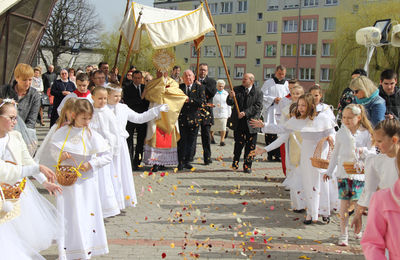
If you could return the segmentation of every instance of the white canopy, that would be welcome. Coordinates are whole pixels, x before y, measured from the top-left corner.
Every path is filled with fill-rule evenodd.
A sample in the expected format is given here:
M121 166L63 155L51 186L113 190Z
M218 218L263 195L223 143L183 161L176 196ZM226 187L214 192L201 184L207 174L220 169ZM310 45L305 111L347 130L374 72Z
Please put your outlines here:
M22 0L1 0L0 3L0 15L1 15L9 9L16 4Z
M142 32L147 32L151 43L154 49L163 49L197 39L207 33L214 30L214 29L206 13L202 3L197 9L189 11L170 10L151 7L132 2L131 6L125 17L121 25L120 30L125 39L130 43L133 35L135 26L140 12L142 12L142 14L136 35L133 50L135 51L139 51Z

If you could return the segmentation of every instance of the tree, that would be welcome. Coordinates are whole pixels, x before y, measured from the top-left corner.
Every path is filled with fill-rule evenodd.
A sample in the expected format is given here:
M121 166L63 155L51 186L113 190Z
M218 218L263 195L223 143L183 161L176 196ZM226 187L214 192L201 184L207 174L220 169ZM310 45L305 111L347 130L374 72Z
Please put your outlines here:
M349 84L351 78L349 74L357 68L363 68L366 60L366 47L356 43L355 36L357 30L364 27L372 26L376 20L392 18L392 22L397 19L400 12L400 3L396 0L369 2L361 0L353 6L353 10L345 9L341 10L336 19L336 34L334 46L336 56L334 60L335 70L333 79L325 96L328 103L336 106L342 92ZM390 45L377 47L369 67L369 76L374 82L379 83L379 76L382 71L389 68L395 70L399 75L400 48L396 48Z
M99 43L98 36L98 32L102 31L102 26L94 10L94 6L87 0L59 0L55 6L49 20L49 23L45 31L39 50L39 52L47 67L50 61L47 60L43 54L42 48L45 48L51 51L52 55L51 65L57 66L59 56L64 53L68 52L72 46L67 46L76 42L80 42L84 47L93 47Z
M133 65L137 67L140 71L148 71L154 76L156 72L152 60L153 53L155 51L151 45L150 41L144 32L141 39L141 48L139 52L131 54L129 63L128 68L129 70L129 65ZM106 33L101 36L101 42L100 47L103 54L103 60L109 62L110 66L114 66L115 59L117 47L120 35L117 31L112 33ZM129 48L128 42L123 39L120 51L118 62L116 66L119 68L119 72L122 73L123 68L127 55ZM175 61L178 65L184 63L181 61Z

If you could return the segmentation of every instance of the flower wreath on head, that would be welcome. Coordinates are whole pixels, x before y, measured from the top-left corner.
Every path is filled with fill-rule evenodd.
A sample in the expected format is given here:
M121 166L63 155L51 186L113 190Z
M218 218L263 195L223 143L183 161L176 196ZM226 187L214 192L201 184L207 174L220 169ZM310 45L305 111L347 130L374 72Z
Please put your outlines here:
M5 104L14 104L15 108L17 105L17 104L15 100L14 99L6 98L7 99L3 99L2 103L0 104L0 108Z
M173 68L175 61L175 55L169 50L165 49L161 49L156 51L155 52L153 55L153 63L157 70L163 73L166 72L167 72Z

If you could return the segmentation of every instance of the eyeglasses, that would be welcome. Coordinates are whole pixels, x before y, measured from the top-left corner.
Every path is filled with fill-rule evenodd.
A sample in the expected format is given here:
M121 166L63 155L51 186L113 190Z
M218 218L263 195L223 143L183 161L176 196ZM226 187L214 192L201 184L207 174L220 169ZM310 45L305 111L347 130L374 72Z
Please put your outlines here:
M16 122L17 120L17 116L10 116L0 115L2 117L7 118L12 122Z

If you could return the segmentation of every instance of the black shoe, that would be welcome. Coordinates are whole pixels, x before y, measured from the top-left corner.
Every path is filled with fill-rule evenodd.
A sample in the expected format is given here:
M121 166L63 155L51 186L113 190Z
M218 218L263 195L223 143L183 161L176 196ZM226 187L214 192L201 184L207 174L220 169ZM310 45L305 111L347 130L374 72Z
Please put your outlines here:
M246 173L251 173L252 171L252 169L251 168L247 168L247 167L243 169L243 172Z
M178 171L182 171L184 169L183 164L178 164Z
M305 211L305 209L296 209L292 211L295 213L304 213Z
M239 165L239 162L233 162L231 167L233 170L237 170Z
M312 219L308 220L304 220L303 222L305 225L309 225L313 223L312 220Z
M211 139L211 144L216 144L215 140L213 139Z
M152 169L151 167L151 172L157 172L159 169L159 165L153 165Z
M205 160L204 163L204 165L208 165L212 164L212 160L210 158L209 160Z
M322 221L327 224L331 223L330 222L330 217L329 216L327 217L322 217Z
M189 170L193 168L193 166L191 164L187 163L183 165L183 168L188 169L189 169Z
M220 142L220 146L225 146L225 142Z

